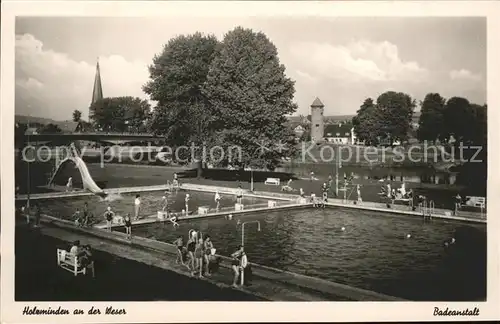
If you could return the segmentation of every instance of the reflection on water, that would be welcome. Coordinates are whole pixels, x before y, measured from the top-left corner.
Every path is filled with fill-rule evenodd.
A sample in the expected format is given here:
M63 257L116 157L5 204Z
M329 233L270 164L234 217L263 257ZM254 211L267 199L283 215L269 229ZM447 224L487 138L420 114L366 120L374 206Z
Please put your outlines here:
M485 228L460 225L444 222L425 222L405 216L394 216L347 210L317 210L310 210L273 212L227 220L222 218L188 222L183 222L179 228L160 225L141 226L133 229L134 235L151 237L171 243L180 233L186 237L192 227L210 235L219 253L227 255L234 251L241 240L241 222L259 219L262 231L257 233L256 224L245 225L245 246L251 262L267 265L387 294L415 300L473 300L485 298L486 258ZM444 248L443 241L456 236L457 243L449 248ZM406 238L407 234L411 235L410 239Z

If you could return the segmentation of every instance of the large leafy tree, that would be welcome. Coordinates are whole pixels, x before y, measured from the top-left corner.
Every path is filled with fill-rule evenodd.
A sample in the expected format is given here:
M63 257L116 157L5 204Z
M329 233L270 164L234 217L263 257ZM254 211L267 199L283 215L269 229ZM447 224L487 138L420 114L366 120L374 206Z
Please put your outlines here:
M152 131L165 135L169 145L188 145L192 142L199 144L204 141L208 140L210 131L209 125L212 115L206 99L201 89L207 78L208 71L215 54L218 43L217 39L213 35L206 36L200 33L189 35L182 35L172 39L165 45L162 52L153 58L153 64L149 66L150 80L144 85L143 90L154 100L158 102L154 110L150 125Z
M380 129L379 129L382 136L390 139L392 145L393 140L398 140L402 142L408 139L408 134L410 130L412 118L416 104L414 99L413 99L407 94L400 92L389 91L378 96L376 104L377 106Z
M240 166L276 168L282 157L290 154L280 145L293 139L292 131L285 126L286 114L291 114L296 110L296 106L293 102L294 88L294 82L285 75L285 67L279 61L276 46L262 33L239 27L226 34L216 56L210 66L207 80L203 88L203 92L206 96L214 114L214 118L210 125L216 131L218 144L227 149L235 145L241 147L242 161L231 161ZM230 162L226 158L222 162Z
M446 103L444 111L444 121L445 119L444 128L447 134L452 134L457 143L469 141L473 137L472 125L475 119L475 115L474 110L470 103L467 99L460 97L451 97Z
M379 112L375 104L371 98L367 98L360 107L357 112L356 116L353 117L352 122L356 136L359 140L364 141L368 145L377 145L380 134L380 119L378 115Z
M135 97L127 96L125 97L118 97L104 98L93 103L90 108L91 118L96 128L108 131L113 131L122 132L130 130L135 131L140 131L144 130L144 126L148 119L150 114L150 105L147 100Z
M444 112L446 100L440 95L437 93L428 93L422 102L421 113L419 120L419 127L417 131L417 138L421 141L434 141L439 138L441 140L445 139L449 136L445 133L444 126Z

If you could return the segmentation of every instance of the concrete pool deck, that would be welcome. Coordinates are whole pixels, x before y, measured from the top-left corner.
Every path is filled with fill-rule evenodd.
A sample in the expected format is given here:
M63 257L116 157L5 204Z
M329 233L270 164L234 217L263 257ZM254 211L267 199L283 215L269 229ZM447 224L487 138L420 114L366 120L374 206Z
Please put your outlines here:
M411 216L424 217L422 211L412 211L408 205L391 204L391 208L387 208L385 203L364 201L358 204L354 204L353 200L348 200L329 198L326 205L330 207L338 207L369 211L393 213ZM431 218L487 224L486 214L467 211L459 211L459 215L451 215L450 210L435 208L431 214L424 215ZM182 190L214 193L218 190L220 194L228 194L235 195L237 192L237 188L232 188L216 186L183 183L180 188ZM244 196L249 197L273 200L278 200L291 202L297 200L297 195L283 193L254 191L255 192L244 192ZM82 191L77 192L60 192L42 193L30 195L30 199L34 200L43 199L62 198L92 196L93 193ZM104 191L109 194L129 193L166 190L171 187L167 185L159 185L155 186L150 186L119 188L112 188ZM15 201L27 200L27 195L20 195ZM210 217L215 215L195 215L201 217ZM296 204L297 207L301 204Z
M402 299L320 279L267 267L252 263L253 276L252 285L238 289L267 300L284 301L401 301ZM40 228L41 234L51 236L69 242L80 240L82 244L90 244L94 249L114 254L120 257L140 262L187 276L191 276L186 268L175 263L176 251L175 245L134 236L130 242L123 233L115 232L109 232L94 228L77 228L69 221L62 220L43 214L42 219L43 226ZM220 271L209 278L198 279L208 281L221 287L230 287L232 280L229 258L221 256Z

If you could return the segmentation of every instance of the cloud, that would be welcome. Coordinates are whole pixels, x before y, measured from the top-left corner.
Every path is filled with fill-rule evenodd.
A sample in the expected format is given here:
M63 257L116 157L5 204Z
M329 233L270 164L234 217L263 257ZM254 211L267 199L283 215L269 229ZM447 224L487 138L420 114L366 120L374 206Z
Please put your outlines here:
M465 81L469 81L476 82L481 81L481 75L472 73L471 71L465 69L461 69L459 70L454 70L450 71L449 76L451 80Z
M416 62L410 61L403 61L399 54L397 46L386 41L377 43L364 40L350 42L346 45L333 45L328 43L306 42L295 43L291 46L290 50L296 61L301 62L306 66L301 70L310 71L309 74L321 76L334 79L340 79L346 82L357 82L361 81L370 82L409 81L418 81L427 76L428 71Z
M95 62L76 61L64 53L60 53L44 48L43 43L30 34L16 35L15 53L16 75L16 114L30 114L34 116L42 116L59 120L66 120L71 118L73 110L77 109L83 112L83 117L87 119L88 109L92 95L92 90L95 73ZM136 96L147 99L141 88L148 78L147 63L139 61L130 61L119 55L99 57L104 97L121 96Z

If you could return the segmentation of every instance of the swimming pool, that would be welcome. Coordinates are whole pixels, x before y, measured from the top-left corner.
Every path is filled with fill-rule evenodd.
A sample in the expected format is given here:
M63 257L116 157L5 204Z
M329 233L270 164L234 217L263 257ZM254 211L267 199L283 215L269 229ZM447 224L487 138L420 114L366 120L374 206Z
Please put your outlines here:
M110 194L106 200L96 196L77 197L67 198L39 199L38 202L42 209L42 213L65 219L71 218L77 208L82 209L86 201L91 212L100 220L107 206L111 206L114 212L118 215L124 216L127 212L134 216L134 205L135 193L125 193L121 194ZM184 200L187 193L190 193L189 210L197 213L198 207L203 206L208 206L213 210L215 207L214 194L202 192L189 192L182 190L167 193L169 208L172 212L180 212L185 208L185 204ZM165 191L151 191L139 193L141 198L141 210L140 215L143 217L154 215L163 207L161 198L165 195ZM230 207L234 207L236 199L234 195L226 194L221 194L221 200L220 204L221 208ZM249 206L262 205L267 206L267 200L245 196L242 201L244 205Z
M241 243L241 223L248 221L261 221L261 232L257 231L257 224L245 225L245 248L251 262L286 270L412 300L484 300L486 296L486 225L471 225L437 220L432 222L406 216L355 210L326 208L289 211L277 211L252 215L236 216L231 220L212 218L182 222L179 228L158 224L134 226L133 234L171 243L180 234L186 237L189 230L193 228L211 236L219 254L228 255ZM452 237L456 237L456 243L445 249L443 242Z

